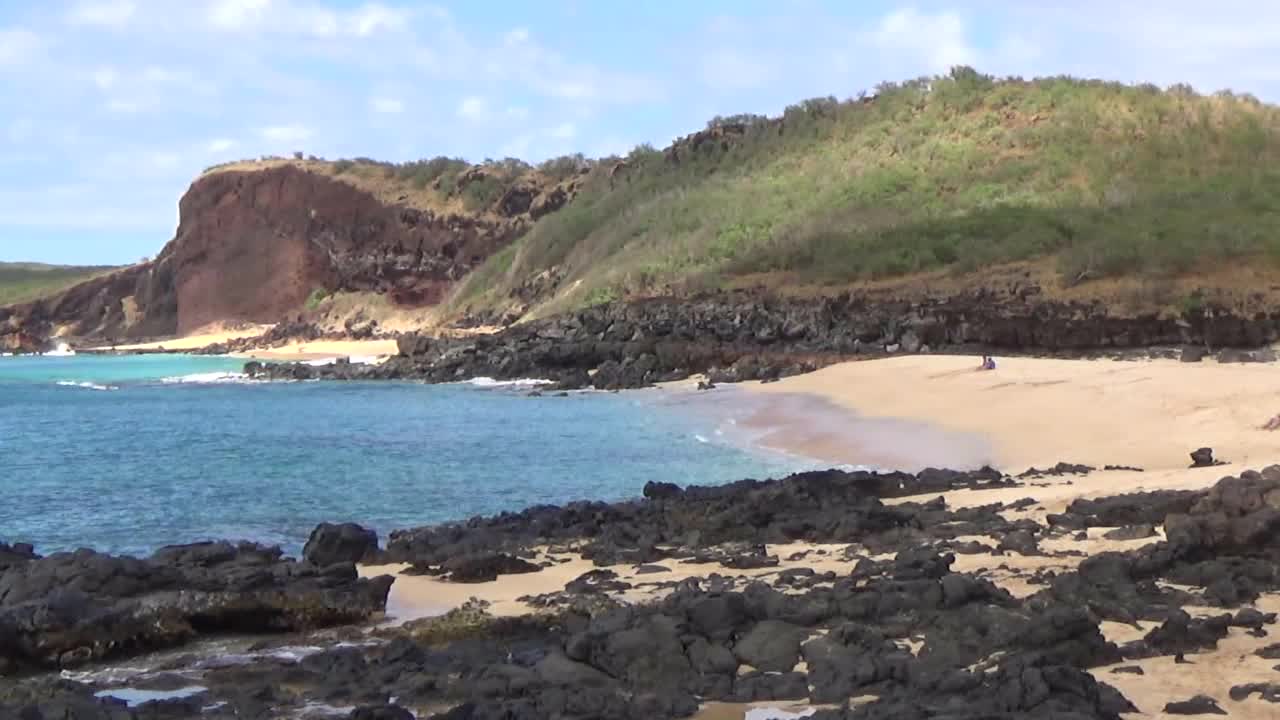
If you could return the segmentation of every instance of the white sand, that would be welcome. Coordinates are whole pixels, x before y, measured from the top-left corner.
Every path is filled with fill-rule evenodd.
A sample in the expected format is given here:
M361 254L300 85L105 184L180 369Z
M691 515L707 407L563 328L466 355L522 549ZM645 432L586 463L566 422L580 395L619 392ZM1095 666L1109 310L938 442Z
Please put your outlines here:
M212 345L242 338L259 336L271 329L272 325L252 325L231 328L213 325L181 337L161 341L97 347L91 349L98 350L142 351L151 350L196 350Z
M304 342L296 342L277 347L233 353L236 357L275 361L295 361L329 359L345 357L358 358L385 358L399 353L396 341L392 339L372 339L370 340L323 340Z
M948 430L981 435L993 444L993 459L1005 471L1017 472L1030 466L1044 467L1062 461L1100 465L1134 465L1150 470L1186 469L1190 451L1202 446L1212 446L1219 457L1233 462L1236 467L1257 467L1280 461L1280 434L1257 429L1280 410L1280 366L1270 364L1224 365L1210 362L1077 360L999 358L997 371L976 372L977 357L915 355L881 360L845 363L771 384L747 386L761 393L804 393L824 398L861 415L921 421ZM817 457L794 432L788 449ZM860 458L852 454L826 459L859 464Z

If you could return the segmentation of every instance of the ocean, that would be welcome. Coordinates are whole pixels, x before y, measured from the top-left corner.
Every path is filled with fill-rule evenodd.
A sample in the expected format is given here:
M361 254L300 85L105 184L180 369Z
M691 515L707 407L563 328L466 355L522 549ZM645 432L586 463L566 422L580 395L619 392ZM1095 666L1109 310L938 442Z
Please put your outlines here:
M249 382L239 374L243 359L178 355L76 357L0 357L0 541L33 543L41 554L84 547L117 553L146 554L163 545L221 538L277 544L296 555L317 522L354 521L377 530L382 538L391 530L522 509L536 504L637 497L646 481L709 484L777 476L811 466L805 461L725 439L722 419L706 412L688 412L664 390L529 397L530 386L479 381L448 385L398 383Z

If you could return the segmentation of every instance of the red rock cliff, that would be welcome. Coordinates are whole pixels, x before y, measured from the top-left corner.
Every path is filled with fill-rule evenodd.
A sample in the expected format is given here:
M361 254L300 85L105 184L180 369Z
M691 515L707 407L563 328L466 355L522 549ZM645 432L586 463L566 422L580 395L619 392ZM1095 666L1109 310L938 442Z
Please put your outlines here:
M214 322L274 322L302 307L312 291L363 291L384 293L399 305L429 305L439 301L451 285L496 250L513 240L539 215L557 209L573 195L573 183L542 186L525 180L511 186L490 211L479 213L441 213L400 204L388 204L346 182L290 165L259 170L215 172L197 179L180 202L180 223L175 236L154 260L82 284L54 298L0 310L0 346L23 347L34 337L58 334L109 339L182 334Z

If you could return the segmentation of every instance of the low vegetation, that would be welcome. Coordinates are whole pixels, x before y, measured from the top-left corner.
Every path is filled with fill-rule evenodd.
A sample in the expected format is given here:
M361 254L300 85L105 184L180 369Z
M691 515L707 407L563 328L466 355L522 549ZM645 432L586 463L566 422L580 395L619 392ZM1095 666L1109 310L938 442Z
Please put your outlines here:
M873 94L844 101L822 97L791 106L779 117L742 116L714 119L705 130L663 152L644 146L592 166L574 203L540 221L509 250L497 254L470 276L452 300L457 309L499 307L510 302L515 290L536 285L535 311L543 314L628 295L721 285L746 276L822 285L838 285L939 270L961 274L1002 263L1049 258L1065 287L1124 276L1171 277L1237 263L1278 263L1280 252L1280 111L1245 94L1201 95L1185 85L1165 89L1069 78L997 79L960 66L947 75L880 85Z
M291 165L338 179L373 194L383 201L439 212L461 212L482 216L496 214L498 202L512 185L527 179L538 187L554 186L594 166L594 162L577 154L550 159L536 166L514 158L498 160L487 159L475 165L462 158L442 156L400 163L384 162L365 157L331 160L296 153L292 158L274 156L224 163L207 168L203 174L242 170L259 170L272 167Z
M109 266L64 266L33 263L8 263L0 262L0 306L29 302L55 294L78 283L116 269Z

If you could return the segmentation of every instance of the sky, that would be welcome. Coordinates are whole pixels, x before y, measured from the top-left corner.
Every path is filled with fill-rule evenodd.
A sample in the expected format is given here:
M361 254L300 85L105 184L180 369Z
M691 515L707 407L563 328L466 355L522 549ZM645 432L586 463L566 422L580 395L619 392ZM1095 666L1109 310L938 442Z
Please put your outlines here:
M624 153L642 141L662 146L720 114L779 112L788 104L813 96L851 97L882 82L939 73L961 63L995 75L1072 75L1165 85L1185 81L1205 92L1226 88L1280 101L1280 3L1249 1L985 0L904 3L867 0L653 0L625 3L602 0L479 0L430 3L402 0L0 0L0 259L83 264L128 263L154 254L174 235L178 200L201 169L218 162L299 151L331 158L364 156L396 162L445 154L475 161L512 156L534 161L574 151L594 156Z

